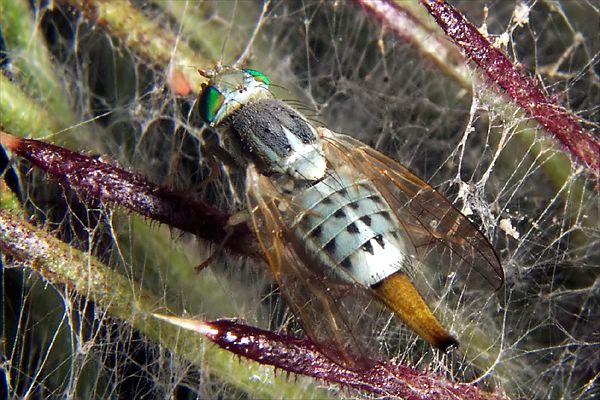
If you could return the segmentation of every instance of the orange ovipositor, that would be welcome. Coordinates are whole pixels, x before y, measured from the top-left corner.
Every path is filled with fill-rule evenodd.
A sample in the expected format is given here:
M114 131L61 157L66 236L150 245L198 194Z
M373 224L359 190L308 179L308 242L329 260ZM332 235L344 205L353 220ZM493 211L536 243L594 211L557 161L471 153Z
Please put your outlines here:
M457 347L458 343L456 339L448 333L435 316L407 275L401 272L396 272L371 287L379 299L385 304L409 327L433 346L442 350L446 350L452 347Z

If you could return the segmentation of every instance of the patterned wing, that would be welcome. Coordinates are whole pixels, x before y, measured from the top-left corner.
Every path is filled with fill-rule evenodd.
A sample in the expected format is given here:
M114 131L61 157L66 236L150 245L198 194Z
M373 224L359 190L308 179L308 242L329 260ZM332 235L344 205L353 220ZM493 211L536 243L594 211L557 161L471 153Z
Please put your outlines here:
M286 196L278 192L269 179L263 176L250 167L247 175L248 185L247 200L252 219L253 227L274 277L287 303L299 319L306 335L318 346L320 351L336 362L354 370L369 368L375 360L373 347L377 344L373 337L373 330L377 321L381 321L378 314L386 311L370 304L374 301L371 293L360 285L337 285L330 282L324 276L314 273L297 251L303 244L295 242L294 236L285 222L281 210L294 206Z
M394 211L404 230L405 235L411 243L418 259L426 261L427 265L434 263L450 265L471 284L482 279L492 288L497 289L502 286L504 278L503 270L499 259L491 244L472 222L459 211L440 193L399 163L357 140L345 135L336 134L324 128L319 128L318 132L322 135L327 159L336 168L349 163L356 169L370 178Z

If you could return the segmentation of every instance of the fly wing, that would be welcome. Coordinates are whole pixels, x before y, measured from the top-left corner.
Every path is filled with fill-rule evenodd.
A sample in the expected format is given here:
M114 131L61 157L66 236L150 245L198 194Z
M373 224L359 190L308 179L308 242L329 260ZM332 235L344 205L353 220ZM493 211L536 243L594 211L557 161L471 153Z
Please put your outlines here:
M430 260L437 262L448 259L448 263L471 284L480 278L494 289L498 289L503 284L504 276L500 261L492 246L487 239L472 222L451 204L448 199L401 164L359 141L346 135L336 134L324 128L318 128L319 132L323 137L324 149L328 160L335 168L348 163L370 178L394 211L404 230L404 234L411 243L416 257L421 260Z
M349 285L336 285L328 282L326 278L313 272L295 250L299 243L294 243L293 236L283 218L280 210L284 207L293 207L289 198L278 192L268 178L260 175L251 166L248 170L248 185L247 200L252 219L253 227L274 277L286 301L300 321L305 334L316 344L321 352L336 362L353 370L360 370L370 367L376 361L373 357L374 351L368 348L376 344L373 335L374 324L380 321L378 313L382 311L375 305L371 306L372 296L364 287Z

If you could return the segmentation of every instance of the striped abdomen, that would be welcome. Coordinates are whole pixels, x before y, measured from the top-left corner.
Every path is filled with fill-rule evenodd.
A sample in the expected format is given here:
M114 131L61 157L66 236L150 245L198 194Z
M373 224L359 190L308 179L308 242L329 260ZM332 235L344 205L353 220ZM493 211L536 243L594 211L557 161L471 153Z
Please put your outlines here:
M307 259L305 265L330 279L333 283L359 285L373 289L373 293L412 329L434 346L444 350L457 345L456 341L439 322L410 279L412 262L401 235L401 225L377 188L363 175L348 168L341 168L334 172L328 171L326 177L308 188L300 189L293 197L293 203L301 208L287 217L298 249L302 248Z
M362 175L345 168L329 173L323 179L293 196L294 204L300 206L300 212L289 216L290 226L295 237L306 250L307 256L311 258L312 265L335 282L344 283L357 283L367 286L374 285L393 273L402 269L406 263L406 254L403 241L399 235L400 227L392 211L375 186Z

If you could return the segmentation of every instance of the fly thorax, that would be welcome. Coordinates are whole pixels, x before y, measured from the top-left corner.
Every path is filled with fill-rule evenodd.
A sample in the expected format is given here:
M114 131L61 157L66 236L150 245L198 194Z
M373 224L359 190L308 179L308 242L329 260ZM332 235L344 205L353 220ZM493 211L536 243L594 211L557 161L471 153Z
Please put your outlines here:
M244 106L235 111L226 122L229 131L239 142L241 155L256 165L261 173L268 176L278 173L287 175L295 179L310 181L318 180L325 175L326 163L320 140L315 130L304 117L281 101L270 99L261 99Z
M304 249L305 255L312 262L306 263L317 273L326 275L332 282L342 284L359 284L367 287L376 284L395 272L405 270L410 263L400 232L401 228L393 212L379 191L365 176L350 168L344 168L334 171L328 170L325 178L302 189L297 191L293 198L293 203L299 206L302 210L289 210L287 217L298 248Z

